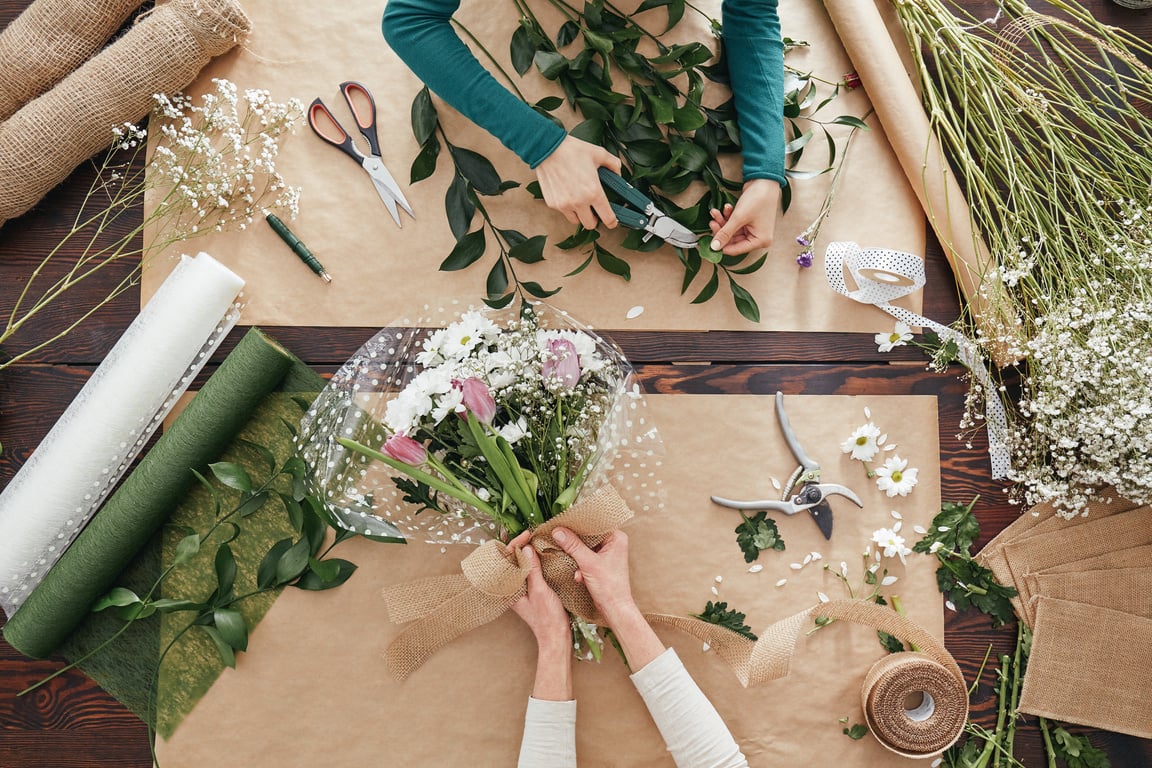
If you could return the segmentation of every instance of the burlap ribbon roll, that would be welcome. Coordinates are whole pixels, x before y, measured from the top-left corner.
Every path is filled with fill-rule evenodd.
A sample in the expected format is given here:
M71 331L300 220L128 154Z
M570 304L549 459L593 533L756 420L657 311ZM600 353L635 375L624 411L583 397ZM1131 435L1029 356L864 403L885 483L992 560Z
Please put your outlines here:
M391 620L395 623L416 622L401 633L386 650L385 659L390 672L402 681L437 650L454 639L499 617L524 594L528 566L521 552L512 553L500 542L488 541L463 560L461 574L420 580L386 588L384 594ZM539 554L544 577L557 593L566 608L576 615L595 622L599 617L587 590L572 578L577 568L575 561L555 543L550 534L558 525L572 530L590 547L598 546L606 536L632 517L632 513L615 488L606 485L536 529L530 543Z
M143 0L36 0L0 33L0 121L5 120L27 102L48 90L99 50Z
M249 29L249 21L235 0L174 0L153 10L120 39L84 64L52 89L24 106L0 126L0 224L27 211L48 191L65 179L78 164L112 143L114 126L137 122L151 111L156 93L176 93L189 84L210 59L231 49Z

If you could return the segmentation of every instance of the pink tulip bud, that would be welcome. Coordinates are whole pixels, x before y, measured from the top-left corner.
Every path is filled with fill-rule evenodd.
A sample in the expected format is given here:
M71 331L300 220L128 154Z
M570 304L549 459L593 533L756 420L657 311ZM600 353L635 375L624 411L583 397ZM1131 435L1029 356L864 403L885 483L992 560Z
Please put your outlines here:
M479 378L471 377L457 384L462 391L462 397L464 406L475 415L480 422L490 424L496 413L496 404L486 384Z
M579 380L581 373L578 354L572 342L566 339L554 339L547 340L546 351L547 355L542 368L542 375L546 382L558 381L564 389L573 389Z
M382 452L386 455L398 461L414 466L422 465L426 461L427 455L425 447L419 442L402 434L394 434L386 440Z

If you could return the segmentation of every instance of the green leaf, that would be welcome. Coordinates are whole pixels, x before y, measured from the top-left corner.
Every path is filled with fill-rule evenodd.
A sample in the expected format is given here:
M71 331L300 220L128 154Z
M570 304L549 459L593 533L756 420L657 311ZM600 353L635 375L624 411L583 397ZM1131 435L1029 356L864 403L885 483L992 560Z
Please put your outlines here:
M212 640L216 647L219 656L222 662L226 667L235 668L236 663L235 656L235 652L232 646L223 639L216 627L212 626L203 626L204 630Z
M508 306L516 296L515 292L509 292L509 293L501 297L494 299L485 297L482 300L486 305L494 309L502 309Z
M229 545L223 544L217 550L214 565L217 582L217 593L221 601L229 599L233 591L237 569L235 558Z
M745 614L732 609L728 609L726 602L715 602L709 601L702 613L692 615L701 620L722 627L754 641L758 639L748 625L744 623Z
M848 728L843 728L843 733L854 740L860 740L869 733L868 727L864 724L857 723Z
M566 277L574 276L584 271L592 262L595 256L590 250L586 259L580 264L572 270L564 275Z
M835 124L844 125L863 130L870 130L870 127L862 120L854 116L848 115L842 115L833 119L831 122Z
M590 230L580 226L575 233L556 244L558 249L565 250L569 250L582 247L590 244L599 238L599 231L594 229Z
M283 556L293 544L292 538L285 538L276 542L263 557L257 571L256 583L259 589L267 589L277 584L277 576L278 564Z
M536 52L536 46L527 27L522 24L513 33L510 43L510 57L512 65L518 75L523 76L532 65L534 56Z
M580 28L574 21L566 21L559 29L556 36L556 47L563 48L571 44L579 34Z
M560 287L551 290L545 289L537 282L533 281L524 281L519 285L528 293L534 297L543 299L554 295L560 291Z
M629 264L625 261L617 257L598 244L593 245L597 262L601 268L610 273L620 276L625 280L630 280L631 276L631 272Z
M462 237L447 258L442 262L439 268L442 271L455 271L463 269L474 263L483 256L486 246L485 231L481 228Z
M895 636L878 629L877 634L881 645L890 653L899 653L904 651L905 647L903 641Z
M161 598L151 602L150 606L158 612L165 613L173 613L190 610L201 610L206 607L204 604L184 599Z
M496 195L500 193L501 179L491 162L486 157L469 149L450 145L449 150L459 171L479 194L486 195Z
M438 115L432 101L429 89L426 86L420 89L414 99L411 108L411 118L413 133L419 145L424 146L433 135L438 124Z
M289 582L298 577L308 565L308 561L311 554L310 543L307 537L303 537L286 550L279 560L276 567L276 582L282 584Z
M752 322L756 323L760 323L760 315L758 306L751 293L738 284L729 275L729 285L737 308L741 315Z
M555 96L547 96L537 101L534 106L538 109L546 112L550 112L560 107L564 103L562 98Z
M603 139L605 127L605 121L594 119L587 119L577 125L569 132L571 136L575 137L587 142L598 145L603 143Z
M192 533L182 538L176 547L173 559L173 565L179 565L187 562L199 553L201 541L200 535L196 533Z
M814 132L810 130L800 134L800 135L785 144L785 154L794 154L807 145L809 141L813 138Z
M752 274L760 269L766 261L768 253L767 251L758 258L749 264L743 267L728 270L731 274L744 275Z
M461 174L455 174L445 196L445 208L450 228L457 242L469 231L475 211L475 204L470 194L469 183Z
M686 133L693 131L701 127L707 123L707 119L704 113L696 106L689 103L680 106L675 109L672 122L675 128L680 131Z
M701 259L713 264L719 264L723 258L724 255L722 251L713 250L711 244L711 238L703 236L697 244L697 249Z
M307 571L294 586L301 589L313 591L327 590L342 585L356 571L357 566L349 561L337 558L330 558L321 562L325 564L335 564L336 568L331 578L323 579L313 570Z
M241 518L245 518L262 509L264 505L270 496L269 491L261 491L247 497L237 509L237 512Z
M222 641L226 643L235 650L243 651L247 649L248 637L247 625L242 615L237 610L230 608L216 608L213 613L214 625Z
M704 287L692 301L691 304L699 304L704 303L714 297L719 285L719 269L713 265L712 275Z
M512 246L509 251L509 257L523 263L536 263L544 260L543 251L546 244L546 236L538 235Z
M760 510L750 518L742 512L743 521L735 529L737 536L737 543L742 552L747 563L753 563L763 550L785 551L785 543L778 530L776 522L771 518L767 517L766 511Z
M1110 762L1106 753L1092 745L1087 735L1074 735L1062 726L1058 726L1052 731L1054 752L1056 757L1064 760L1067 768L1110 768Z
M284 506L290 522L294 529L299 532L302 528L303 520L303 509L299 501L287 494L279 493L279 496Z
M587 44L607 58L612 52L614 45L613 41L608 37L599 33L589 30L584 30L584 37Z
M142 603L141 598L133 591L123 587L115 587L96 602L91 609L92 612L99 612L111 607L122 607Z
M702 260L700 255L698 249L678 249L679 257L685 269L685 273L682 283L681 294L685 293L699 272L702 266Z
M497 297L503 295L508 287L508 280L507 271L503 259L497 259L490 270L486 280L486 288L487 296L492 297Z
M308 542L310 555L315 556L323 545L327 529L323 517L310 508L305 510L303 530L303 536Z
M543 194L538 181L534 180L525 186L525 191L529 193L534 198L538 200L543 200Z
M211 472L221 483L230 488L246 492L251 491L252 483L247 471L239 464L232 462L217 462L208 465Z
M439 140L434 136L422 146L410 169L410 183L414 184L431 176L435 171L441 147Z
M537 51L534 56L534 63L540 72L546 79L554 80L562 73L568 69L569 61L566 57L559 53L548 51Z
M332 579L338 573L339 567L338 563L334 560L318 560L310 557L309 564L310 571L316 574L322 580L326 581Z

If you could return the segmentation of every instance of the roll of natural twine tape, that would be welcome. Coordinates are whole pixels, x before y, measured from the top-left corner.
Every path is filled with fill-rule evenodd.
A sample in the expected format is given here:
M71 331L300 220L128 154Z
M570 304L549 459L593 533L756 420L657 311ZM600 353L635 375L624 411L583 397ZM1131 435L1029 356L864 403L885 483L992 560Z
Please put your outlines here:
M941 752L955 743L963 732L968 713L967 691L963 682L942 664L920 653L895 653L878 661L867 674L862 689L862 706L870 730L881 744L895 753L912 758L924 758Z
M5 120L30 100L47 91L99 50L142 2L142 0L36 0L0 33L0 121Z
M211 59L233 48L250 29L249 21L235 0L172 0L143 16L128 33L73 72L51 90L25 105L0 126L0 224L27 211L48 191L67 178L77 165L112 144L114 127L139 121L151 111L156 93L174 94L188 85Z

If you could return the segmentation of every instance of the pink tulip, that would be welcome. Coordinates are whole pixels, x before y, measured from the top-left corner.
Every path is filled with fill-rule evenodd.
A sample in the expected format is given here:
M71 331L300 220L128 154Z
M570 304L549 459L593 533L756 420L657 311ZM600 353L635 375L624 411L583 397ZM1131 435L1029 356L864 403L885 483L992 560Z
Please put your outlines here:
M496 414L496 404L486 384L479 378L472 377L456 384L462 391L462 397L463 403L467 410L473 413L480 422L490 424Z
M572 389L576 386L581 374L578 354L572 342L566 339L556 338L547 340L546 349L546 357L543 364L542 373L546 382L558 381L563 388Z
M386 440L382 452L386 455L398 461L414 466L420 466L426 461L427 455L426 449L420 442L401 434L394 434Z

